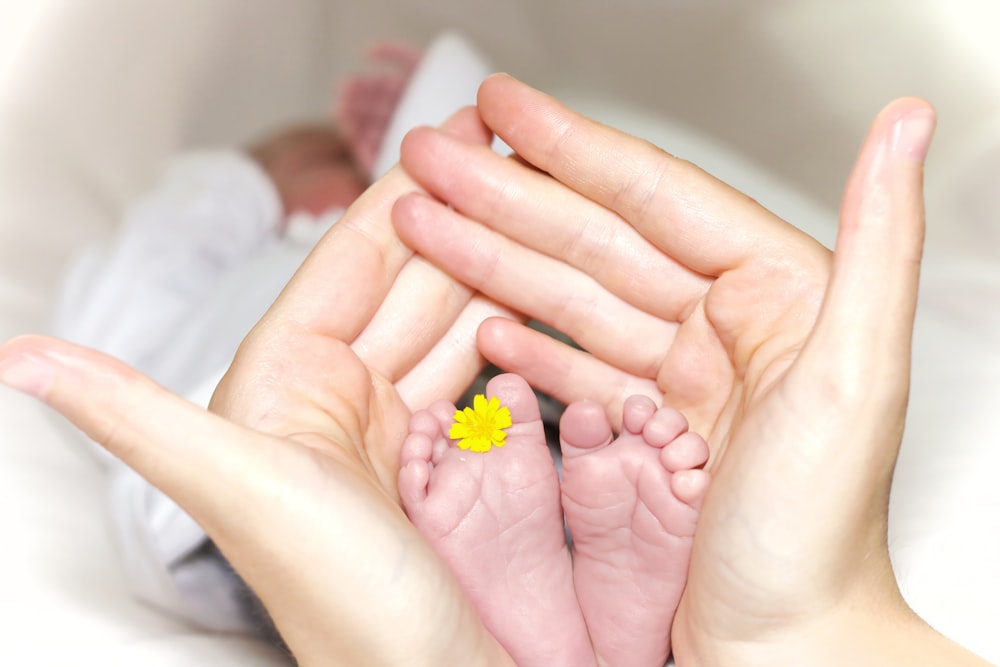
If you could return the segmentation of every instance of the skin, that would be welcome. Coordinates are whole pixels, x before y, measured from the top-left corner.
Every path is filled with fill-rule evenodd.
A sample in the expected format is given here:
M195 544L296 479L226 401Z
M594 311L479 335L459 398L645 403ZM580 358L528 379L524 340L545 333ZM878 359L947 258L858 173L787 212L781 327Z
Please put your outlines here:
M495 248L476 234L440 236L450 223L468 226L425 198L406 197L398 207L401 236L453 271L446 275L409 252L388 224L389 206L416 187L397 170L370 189L325 239L245 343L213 402L214 415L199 411L107 357L50 339L28 336L0 346L0 381L42 398L188 509L258 592L301 664L511 664L479 624L454 581L401 514L393 488L409 407L458 394L480 365L472 344L477 327L483 352L563 399L589 395L617 414L630 387L683 408L696 431L710 434L714 476L695 540L689 584L673 627L673 647L679 664L984 664L928 628L904 605L892 578L885 546L885 500L902 427L908 378L908 352L922 235L921 166L933 123L932 111L917 99L898 102L881 114L863 148L846 195L835 257L738 193L651 147L576 116L550 99L503 76L486 82L480 97L481 116L527 161L551 175L539 200L532 169L509 181L499 164L481 168L468 144L425 132L410 141L408 168L430 190L469 214L468 184L480 180L482 200L507 213L548 208L548 222L534 232L511 222ZM540 339L509 321L483 319L505 313L490 296L528 315L547 314L594 353L589 357ZM413 162L420 142L439 156L455 148L438 188ZM485 144L484 130L465 114L450 125L461 137ZM530 277L542 287L532 295L514 294ZM589 227L564 229L572 212ZM432 212L440 249L430 251ZM534 249L555 242L550 256Z
M397 169L367 191L324 238L268 313L247 337L213 399L211 413L196 408L114 359L58 340L32 336L18 338L0 346L0 380L39 397L176 500L201 524L262 600L300 665L353 664L513 664L482 626L454 578L406 518L394 490L400 447L410 416L408 405L426 404L439 396L457 397L483 364L473 345L476 327L486 317L506 312L413 255L395 236L389 219L392 202L416 186ZM488 138L475 113L466 109L447 126L468 141L483 142Z
M447 437L456 409L452 402L440 401L415 414L402 449L399 491L408 516L457 576L490 633L506 648L519 667L597 667L587 627L574 589L573 564L566 541L558 475L546 442L537 400L525 380L513 375L499 375L490 380L484 391L509 409L512 419L504 445L485 452L470 452L459 448Z
M886 544L887 496L903 428L909 380L909 354L923 237L922 168L935 121L933 110L920 99L900 99L878 115L862 148L844 196L836 251L832 254L741 194L645 142L577 116L554 100L506 76L495 76L480 88L479 111L487 124L520 156L507 161L427 129L413 133L404 147L403 165L430 193L453 207L452 211L424 196L408 196L396 206L397 231L418 251L490 297L548 322L580 342L587 352L576 351L510 322L493 320L480 329L480 348L496 363L564 401L599 396L611 415L619 414L623 397L637 390L680 409L711 446L713 482L699 521L688 584L674 625L673 646L677 664L985 664L930 629L907 607L894 581ZM526 290L528 276L548 275L558 286Z
M561 474L557 473L546 442L535 393L521 377L509 373L491 378L484 391L509 409L512 420L504 445L479 453L463 450L448 436L457 407L443 400L414 415L402 452L399 491L408 516L457 576L486 626L521 667L630 665L662 667L668 657L670 628L685 583L699 506L710 479L701 467L709 454L703 438L689 431L683 415L669 408L656 409L648 397L626 399L621 435L615 439L602 406L586 400L567 406L560 420ZM566 526L572 534L572 558L567 545Z

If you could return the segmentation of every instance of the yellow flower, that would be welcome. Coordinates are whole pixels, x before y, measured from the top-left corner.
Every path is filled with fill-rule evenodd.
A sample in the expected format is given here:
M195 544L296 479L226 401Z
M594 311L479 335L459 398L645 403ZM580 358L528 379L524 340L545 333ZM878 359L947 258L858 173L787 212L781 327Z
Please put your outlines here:
M505 444L506 432L502 430L513 425L509 408L501 406L499 401L495 396L487 401L484 395L475 395L473 406L456 411L449 435L451 439L458 440L458 448L475 452L487 452L492 446L501 447Z

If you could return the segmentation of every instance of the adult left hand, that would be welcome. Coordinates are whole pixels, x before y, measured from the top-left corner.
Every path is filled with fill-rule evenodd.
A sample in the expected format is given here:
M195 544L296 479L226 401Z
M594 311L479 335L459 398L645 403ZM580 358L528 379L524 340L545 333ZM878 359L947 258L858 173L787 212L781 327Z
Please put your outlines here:
M0 347L0 380L44 400L175 500L197 520L262 599L300 664L480 664L488 660L507 661L506 654L482 627L450 573L406 519L394 492L399 452L408 425L410 405L421 406L441 396L457 397L482 365L474 344L476 328L486 316L508 313L413 255L396 237L388 216L397 197L417 188L398 168L365 193L320 243L273 306L245 340L212 402L212 415L174 396L123 364L91 350L43 337L20 337ZM450 120L447 130L470 141L485 143L489 137L475 113L469 109Z

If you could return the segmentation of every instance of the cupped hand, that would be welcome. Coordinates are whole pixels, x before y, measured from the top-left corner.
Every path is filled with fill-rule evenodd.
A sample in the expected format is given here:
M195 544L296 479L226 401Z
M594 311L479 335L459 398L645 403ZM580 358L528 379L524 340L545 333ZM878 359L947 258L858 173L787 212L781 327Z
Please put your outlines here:
M934 112L920 99L899 100L879 115L860 154L844 198L835 254L740 193L651 145L574 114L554 100L502 75L484 82L478 102L483 119L519 156L506 160L426 128L410 134L403 148L403 165L426 190L453 208L416 194L401 200L393 214L401 237L422 254L480 291L570 335L584 350L575 350L511 322L490 320L479 333L485 356L564 401L598 397L616 420L624 397L639 391L682 410L711 444L713 482L700 519L687 591L674 626L673 648L679 664L812 664L822 652L872 650L872 642L844 640L873 617L920 634L920 624L904 605L893 580L886 544L887 496L904 422L909 376L909 350L923 237L922 166L934 124Z
M394 200L416 186L398 169L368 190L319 244L267 314L245 340L212 401L213 415L184 402L124 365L95 352L52 339L33 337L18 338L0 347L0 380L40 397L174 499L197 520L262 599L300 664L481 664L506 661L505 654L481 626L454 579L406 519L394 490L399 451L413 406L423 406L442 396L457 397L482 365L475 347L475 331L483 318L505 312L414 255L396 238L388 215ZM485 143L489 136L471 109L451 120L447 130L472 142Z

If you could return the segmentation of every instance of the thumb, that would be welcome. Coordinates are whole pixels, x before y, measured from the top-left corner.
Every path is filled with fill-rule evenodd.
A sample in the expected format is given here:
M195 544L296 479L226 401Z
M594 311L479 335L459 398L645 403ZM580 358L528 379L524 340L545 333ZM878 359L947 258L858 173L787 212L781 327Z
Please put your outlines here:
M233 512L244 505L238 497L249 489L242 488L241 476L233 474L233 462L247 463L255 442L263 446L274 446L269 438L240 427L202 409L169 392L125 364L103 354L56 339L25 335L0 346L0 382L39 398L185 508L208 532L233 518ZM219 486L218 479L228 479L227 485Z
M832 275L816 329L802 356L825 369L835 384L875 410L904 409L909 379L909 359L924 234L923 166L935 125L935 111L921 99L905 98L888 105L876 119L861 150L844 195Z

